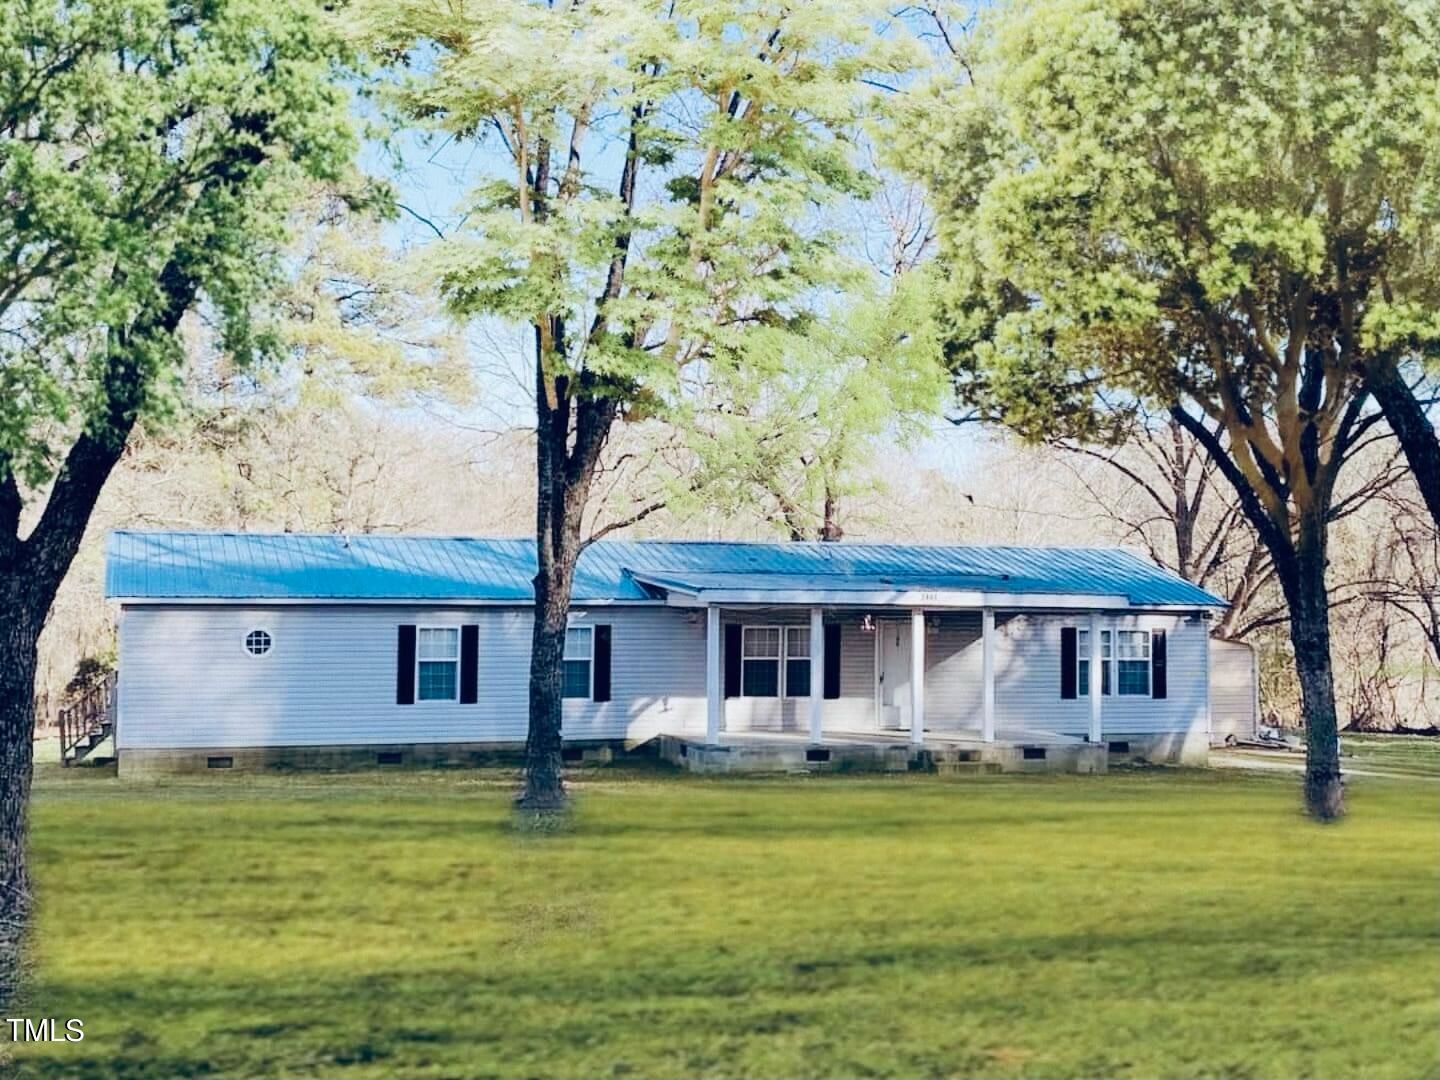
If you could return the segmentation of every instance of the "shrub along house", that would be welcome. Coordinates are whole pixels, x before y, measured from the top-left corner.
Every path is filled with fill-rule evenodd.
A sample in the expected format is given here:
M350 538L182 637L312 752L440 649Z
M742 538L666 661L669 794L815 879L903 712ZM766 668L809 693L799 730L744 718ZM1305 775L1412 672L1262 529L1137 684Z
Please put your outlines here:
M1208 619L1221 600L1124 550L650 541L596 543L586 548L577 571L565 657L563 733L570 757L652 744L670 759L696 769L941 765L1098 771L1117 756L1190 761L1205 754L1210 732ZM119 605L119 677L115 743L122 773L188 768L470 762L522 746L526 731L534 543L516 539L115 531L109 539L105 592Z

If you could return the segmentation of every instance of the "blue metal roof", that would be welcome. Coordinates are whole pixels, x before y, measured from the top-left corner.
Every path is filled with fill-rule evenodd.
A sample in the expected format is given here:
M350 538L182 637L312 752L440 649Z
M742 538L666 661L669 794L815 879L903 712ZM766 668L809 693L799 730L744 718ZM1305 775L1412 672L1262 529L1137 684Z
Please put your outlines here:
M585 548L575 577L574 602L647 601L656 595L634 577L684 590L742 588L765 591L912 589L982 590L989 593L1110 595L1127 597L1133 605L1224 606L1224 601L1124 549L888 545L852 543L745 543L674 541L598 542ZM534 543L529 539L362 535L115 531L108 536L106 596L131 599L386 600L455 600L528 603L533 599Z

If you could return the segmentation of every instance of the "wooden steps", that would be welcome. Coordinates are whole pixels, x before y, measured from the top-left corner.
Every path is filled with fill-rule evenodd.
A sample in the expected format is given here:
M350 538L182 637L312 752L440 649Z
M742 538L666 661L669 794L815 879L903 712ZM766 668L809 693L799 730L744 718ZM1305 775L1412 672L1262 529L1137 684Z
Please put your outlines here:
M102 680L88 689L71 704L61 709L59 715L61 764L68 767L85 760L103 743L113 738L115 727L115 700L116 680L115 673L111 672Z
M64 765L73 765L85 760L98 747L113 736L114 726L112 722L106 721L97 728L88 732L69 748L63 759Z

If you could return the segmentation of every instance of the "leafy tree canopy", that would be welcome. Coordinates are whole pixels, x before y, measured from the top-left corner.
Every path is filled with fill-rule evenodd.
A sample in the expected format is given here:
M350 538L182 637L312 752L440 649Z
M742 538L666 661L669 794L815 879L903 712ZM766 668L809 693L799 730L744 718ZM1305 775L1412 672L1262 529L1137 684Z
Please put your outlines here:
M1440 349L1440 5L1431 0L1271 0L1213 3L1184 0L1039 0L1004 5L980 26L970 82L935 88L917 107L916 136L902 151L937 193L950 278L951 351L971 397L1024 433L1107 434L1093 405L1097 389L1108 388L1169 404L1184 398L1227 425L1243 465L1271 471L1280 487L1307 472L1287 455L1301 443L1272 428L1310 416L1323 442L1332 439L1365 364L1436 356Z
M276 344L256 306L277 269L276 252L298 180L339 178L354 150L345 92L334 77L345 50L323 5L309 0L210 0L202 5L165 0L18 0L0 23L0 273L0 482L42 485L59 469L61 452L79 430L100 441L123 437L156 384L175 369L182 353L174 325L200 296L224 345L238 357L253 358Z
M873 113L876 90L862 81L864 75L907 69L919 56L907 38L882 38L873 31L884 6L865 0L816 5L608 0L561 6L527 2L438 6L405 0L372 0L365 33L372 47L409 67L392 98L405 115L491 151L468 206L463 228L425 253L455 311L535 325L547 379L575 376L642 411L681 390L683 372L693 364L780 363L780 351L748 333L757 326L802 329L811 291L846 281L854 268L837 256L838 238L819 225L815 208L830 199L867 190L871 180L852 158L850 139L857 118ZM552 385L544 395L552 408L566 390Z

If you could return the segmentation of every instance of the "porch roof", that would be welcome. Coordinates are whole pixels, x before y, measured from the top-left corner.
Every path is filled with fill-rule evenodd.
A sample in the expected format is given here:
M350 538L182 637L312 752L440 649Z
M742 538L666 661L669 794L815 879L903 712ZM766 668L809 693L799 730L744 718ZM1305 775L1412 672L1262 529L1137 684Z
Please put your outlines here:
M1125 608L1131 606L1128 596L1118 593L1067 592L1045 587L1044 581L1015 582L984 575L962 574L948 577L900 575L830 574L795 575L766 573L662 574L637 572L632 575L640 583L656 590L672 606L737 605L792 605L966 608L993 606L1063 608Z

